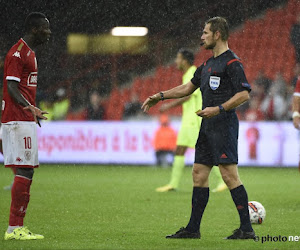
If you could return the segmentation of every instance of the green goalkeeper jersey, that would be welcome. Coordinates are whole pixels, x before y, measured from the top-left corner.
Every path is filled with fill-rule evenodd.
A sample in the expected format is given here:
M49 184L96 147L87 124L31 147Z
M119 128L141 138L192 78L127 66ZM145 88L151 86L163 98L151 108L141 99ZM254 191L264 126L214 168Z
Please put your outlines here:
M200 91L200 89L197 89L190 97L187 101L183 103L182 108L182 120L181 127L195 127L199 129L201 124L201 117L197 116L195 112L202 108L202 95ZM183 76L182 79L182 84L186 84L192 79L197 68L197 67L193 65L186 72Z

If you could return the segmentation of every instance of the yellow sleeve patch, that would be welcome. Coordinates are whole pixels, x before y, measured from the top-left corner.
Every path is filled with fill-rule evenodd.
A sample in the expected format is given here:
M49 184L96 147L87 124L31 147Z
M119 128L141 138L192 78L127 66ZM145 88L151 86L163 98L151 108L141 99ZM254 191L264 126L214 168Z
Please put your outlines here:
M21 50L24 45L24 43L21 43L18 48L17 50L20 51L21 51Z

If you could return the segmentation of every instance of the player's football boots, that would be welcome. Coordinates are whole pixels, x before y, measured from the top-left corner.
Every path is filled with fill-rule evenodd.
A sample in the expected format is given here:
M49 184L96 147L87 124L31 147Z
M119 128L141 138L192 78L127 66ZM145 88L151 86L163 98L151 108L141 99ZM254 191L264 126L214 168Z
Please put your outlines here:
M256 236L254 231L248 232L243 231L239 228L235 230L234 230L232 235L229 236L223 239L233 239L231 240L240 239L255 239Z
M9 233L5 232L4 240L33 240L44 239L44 236L42 235L32 233L27 227L21 227L14 229L12 233Z
M201 237L200 232L198 231L193 233L186 230L186 228L182 227L181 229L174 234L166 236L167 239L200 239Z
M227 186L225 183L222 183L218 185L218 186L211 191L213 192L215 193L216 192L221 192L229 188Z
M27 227L23 227L25 232L33 237L35 237L37 239L44 239L44 236L39 234L32 233Z
M161 187L156 188L156 192L164 192L175 191L176 189L170 185L169 184Z

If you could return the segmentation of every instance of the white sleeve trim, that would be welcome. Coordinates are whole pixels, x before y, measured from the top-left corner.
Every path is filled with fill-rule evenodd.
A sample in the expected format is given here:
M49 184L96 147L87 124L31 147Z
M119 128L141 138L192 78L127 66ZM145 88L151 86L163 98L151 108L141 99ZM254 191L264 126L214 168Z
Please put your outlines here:
M296 92L292 95L300 97L300 93L298 92Z
M6 80L13 80L19 82L21 81L21 79L17 77L13 76L8 76L7 75Z

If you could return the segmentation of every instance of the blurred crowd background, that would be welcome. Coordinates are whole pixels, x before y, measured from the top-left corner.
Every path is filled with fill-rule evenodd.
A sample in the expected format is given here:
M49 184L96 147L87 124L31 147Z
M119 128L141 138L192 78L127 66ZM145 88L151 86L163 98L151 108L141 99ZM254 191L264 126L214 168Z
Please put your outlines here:
M291 99L297 79L300 74L300 2L296 0L236 0L220 1L194 0L186 1L174 0L160 1L156 0L150 1L52 1L33 1L1 1L0 73L3 78L3 65L6 53L10 48L23 35L23 24L26 17L32 11L44 12L50 21L52 36L49 43L37 48L39 75L37 100L40 107L50 113L49 120L105 120L150 119L159 115L159 107L155 107L147 116L140 111L141 102L150 94L181 84L182 73L176 69L174 62L178 48L191 48L195 53L195 65L199 66L211 56L211 52L202 50L199 45L205 19L218 15L228 18L231 30L229 46L241 58L252 89L250 102L240 107L238 113L241 120L255 121L266 120L287 120L291 118ZM149 32L146 37L113 37L110 30L116 26L143 26L148 28ZM174 117L180 117L182 108L178 107L167 113Z

